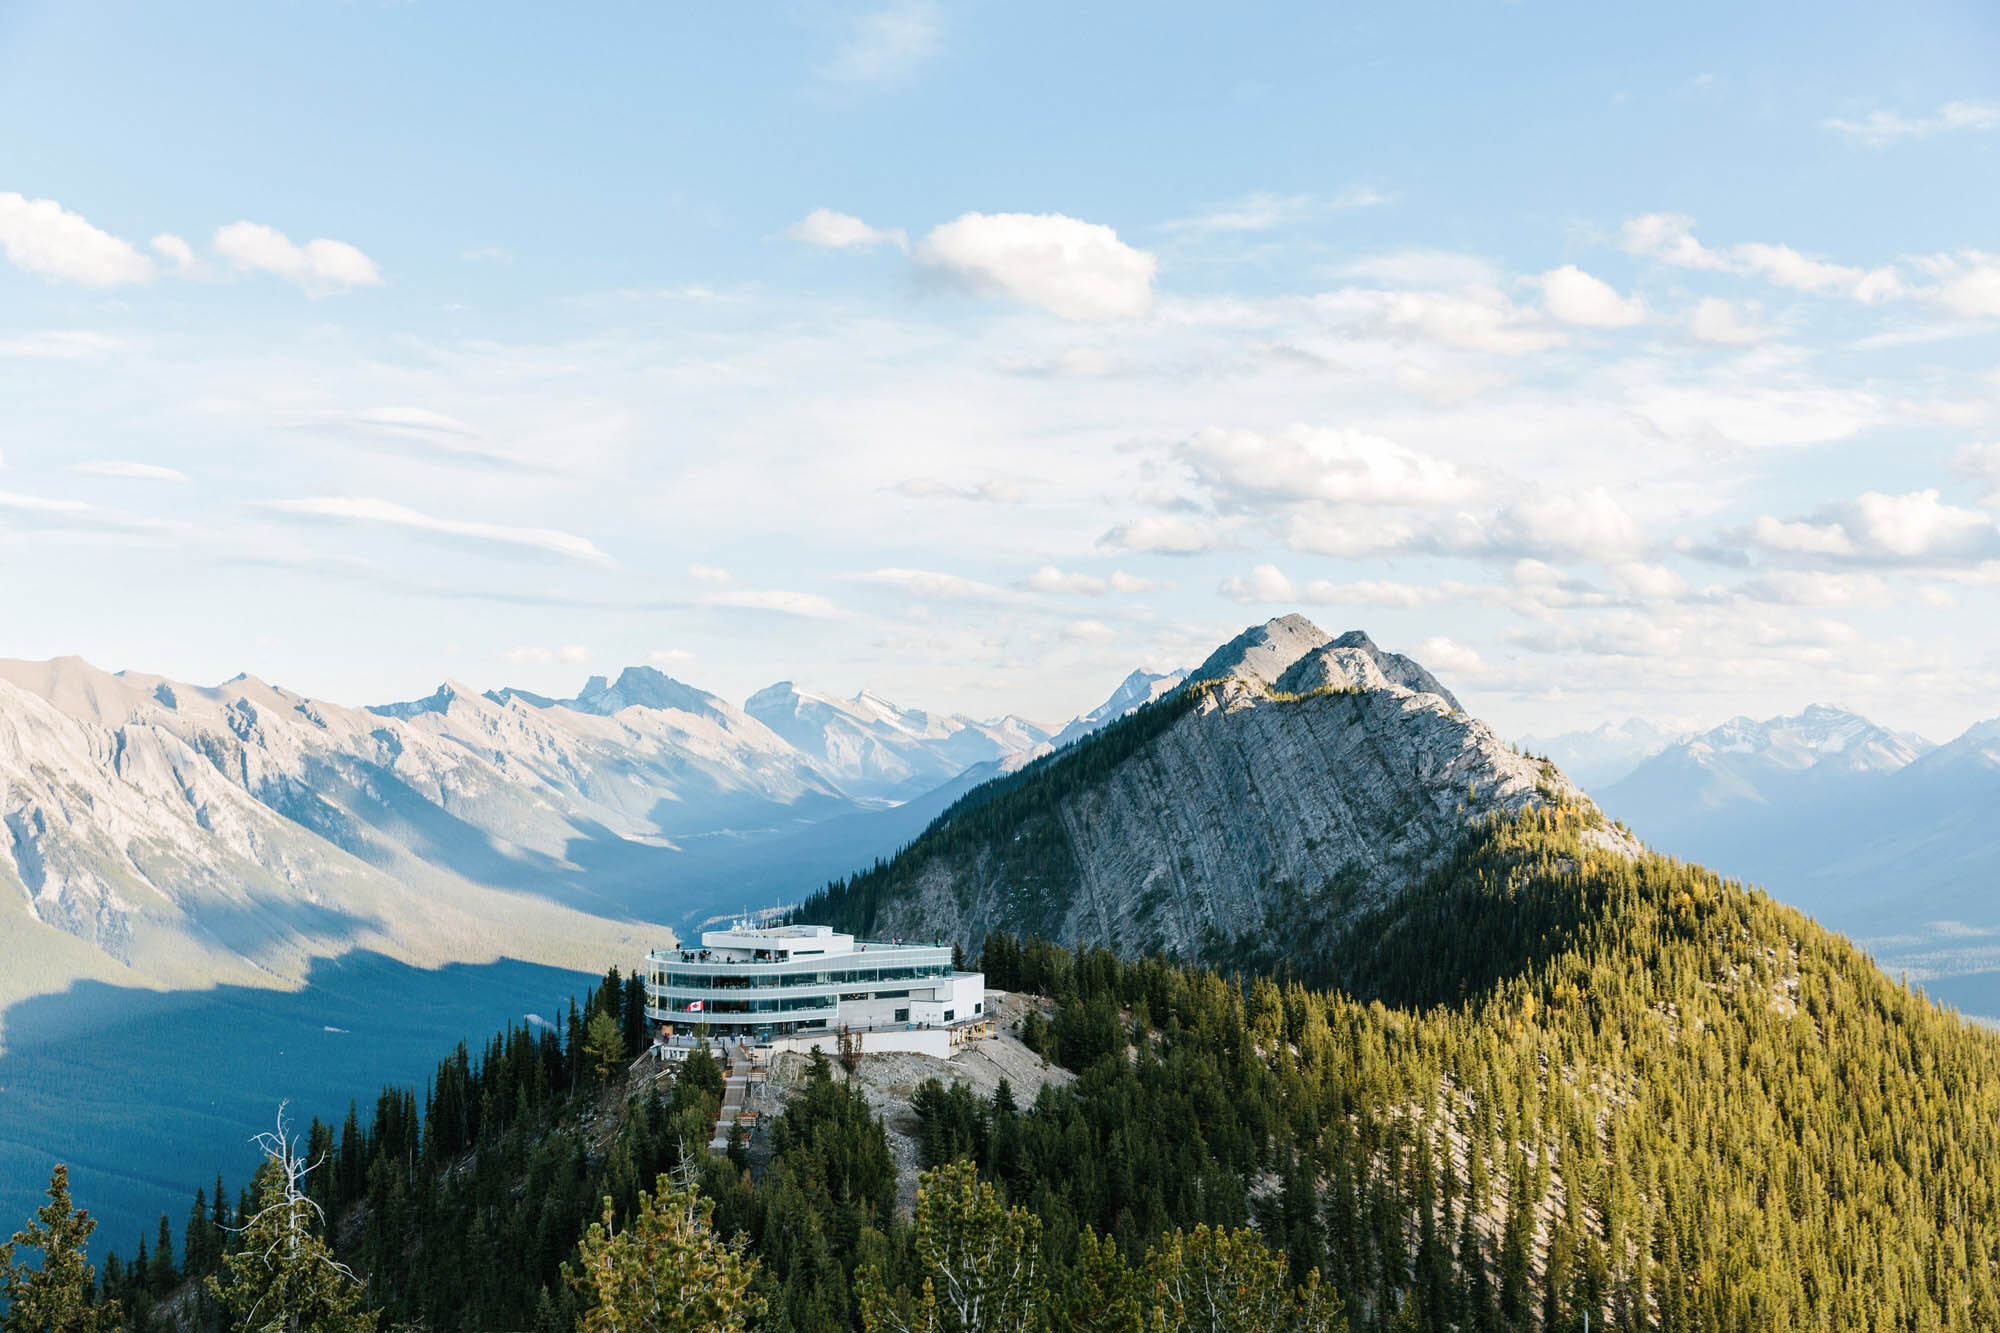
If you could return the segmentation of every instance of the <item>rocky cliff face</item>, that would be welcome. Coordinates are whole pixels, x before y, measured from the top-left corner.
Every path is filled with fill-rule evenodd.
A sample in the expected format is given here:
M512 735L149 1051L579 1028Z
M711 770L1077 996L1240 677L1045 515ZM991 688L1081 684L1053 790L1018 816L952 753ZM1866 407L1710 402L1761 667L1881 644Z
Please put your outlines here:
M1482 722L1468 716L1426 670L1354 633L1334 639L1301 617L1290 616L1247 630L1194 671L1188 691L967 798L890 866L837 887L802 911L823 910L875 935L948 935L973 943L989 931L1028 932L1068 943L1213 957L1240 942L1268 942L1295 926L1336 924L1392 897L1448 857L1471 820L1553 801L1588 805L1588 798L1551 765L1519 755ZM1594 834L1608 846L1633 849L1623 832L1606 827Z

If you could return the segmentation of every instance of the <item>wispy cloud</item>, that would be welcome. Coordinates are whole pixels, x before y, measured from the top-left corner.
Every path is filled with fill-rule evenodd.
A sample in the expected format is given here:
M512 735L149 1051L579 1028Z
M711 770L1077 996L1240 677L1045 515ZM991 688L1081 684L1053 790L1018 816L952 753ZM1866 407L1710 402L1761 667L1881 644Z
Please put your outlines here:
M880 9L845 16L843 31L830 57L819 67L818 74L823 83L840 88L860 90L899 85L914 76L942 47L944 23L940 8L927 0L906 0Z
M1946 133L1993 131L2000 128L2000 101L1953 101L1942 105L1929 115L1906 116L1898 112L1878 109L1859 119L1830 118L1820 122L1824 128L1834 130L1871 147L1882 148L1910 139L1923 139Z
M184 472L165 466L133 461L106 460L73 464L69 470L80 474L111 478L179 483L185 483L190 479Z
M388 500L353 496L323 496L265 502L265 509L292 516L403 529L545 552L574 560L614 568L617 563L587 538L549 528L509 526L484 522L449 519L428 514Z
M1253 192L1191 216L1173 219L1159 225L1159 231L1174 235L1196 236L1266 232L1299 225L1339 213L1391 203L1395 196L1369 187L1357 187L1329 195Z

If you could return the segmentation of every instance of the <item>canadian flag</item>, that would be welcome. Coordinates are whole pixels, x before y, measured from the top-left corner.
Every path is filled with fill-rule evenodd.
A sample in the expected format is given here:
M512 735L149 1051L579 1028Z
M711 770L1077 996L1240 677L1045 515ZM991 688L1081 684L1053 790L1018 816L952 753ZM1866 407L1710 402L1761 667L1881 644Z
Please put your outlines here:
M692 1013L704 1011L705 1002L700 1000L695 1000L688 1003L687 1012Z

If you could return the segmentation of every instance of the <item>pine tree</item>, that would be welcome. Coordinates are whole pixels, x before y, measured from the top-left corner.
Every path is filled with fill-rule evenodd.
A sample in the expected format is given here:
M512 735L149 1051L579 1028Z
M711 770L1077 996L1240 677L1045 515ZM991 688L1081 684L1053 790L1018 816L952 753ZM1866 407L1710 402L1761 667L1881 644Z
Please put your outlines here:
M38 1211L34 1220L0 1247L0 1304L7 1306L0 1327L6 1333L107 1333L117 1325L119 1310L115 1302L91 1305L94 1270L85 1260L85 1247L96 1225L86 1211L72 1208L66 1164L54 1166L47 1192L49 1202ZM40 1251L40 1263L32 1266L15 1258L21 1246Z
M601 1009L593 1013L587 1026L584 1047L586 1057L599 1080L608 1080L625 1063L627 1052L620 1022L607 1011Z
M914 1224L914 1249L923 1276L920 1291L890 1294L882 1267L873 1265L857 1276L857 1290L864 1323L871 1333L1033 1333L1041 1327L1047 1296L1041 1249L1041 1221L1024 1209L1007 1207L992 1184L980 1180L973 1164L961 1161L926 1171L918 1195Z
M611 1199L604 1199L602 1221L593 1225L579 1245L579 1269L564 1268L568 1281L589 1303L578 1325L579 1333L724 1333L745 1328L766 1310L766 1298L753 1292L759 1262L716 1235L712 1222L715 1201L703 1197L691 1186L677 1189L671 1177L660 1176L654 1194L640 1193L636 1209L624 1232L615 1230Z
M281 1105L275 1130L255 1138L267 1159L258 1172L256 1202L240 1228L239 1249L224 1261L225 1280L209 1277L206 1290L234 1317L234 1326L244 1333L374 1333L377 1315L361 1307L362 1283L349 1269L335 1261L318 1229L322 1215L305 1190L306 1177L318 1164L300 1158Z

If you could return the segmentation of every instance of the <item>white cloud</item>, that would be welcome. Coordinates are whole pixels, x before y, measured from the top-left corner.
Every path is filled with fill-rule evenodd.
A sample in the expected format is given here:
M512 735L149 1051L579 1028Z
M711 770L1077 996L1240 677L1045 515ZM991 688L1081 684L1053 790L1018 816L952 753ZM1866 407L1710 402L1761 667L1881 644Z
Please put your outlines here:
M894 491L912 498L924 499L945 498L987 503L1018 504L1024 499L1024 489L1018 481L1005 478L992 478L968 482L950 482L935 478L910 478L896 484Z
M1603 486L1581 491L1555 492L1530 498L1507 507L1500 513L1496 546L1538 553L1564 553L1597 560L1627 560L1644 550L1647 544L1643 531L1618 500Z
M509 526L436 517L387 500L367 497L328 496L266 502L266 508L284 514L400 528L536 550L598 565L615 566L615 561L586 538L552 529Z
M1893 604L1893 594L1885 580L1874 574L1820 570L1770 569L1740 585L1740 593L1753 600L1772 604L1820 608L1885 607Z
M1012 590L945 572L903 568L886 568L849 576L854 581L896 587L913 596L937 600L999 602L1021 601L1020 594Z
M1454 580L1424 585L1372 580L1337 583L1320 578L1297 584L1272 564L1259 564L1246 576L1229 576L1220 583L1217 593L1226 598L1244 604L1271 603L1375 607L1407 610L1481 596L1485 591Z
M1981 503L2000 506L2000 442L1966 445L1953 454L1950 466L1954 472L1983 482L1988 490Z
M1217 549L1221 543L1220 535L1207 524L1176 515L1142 517L1114 527L1104 534L1099 543L1112 548L1169 555L1193 555Z
M120 340L111 336L86 330L46 330L0 341L0 356L62 360L80 359L104 354L124 345Z
M567 645L555 647L524 645L506 649L500 654L505 661L517 664L543 664L559 662L566 664L584 664L590 659L589 649L582 645Z
M655 650L648 653L647 658L648 662L660 666L669 666L682 665L695 660L695 654L687 650L676 648L674 649Z
M1430 669L1460 676L1477 676L1486 672L1486 664L1478 652L1447 637L1433 636L1422 641L1416 651L1416 657Z
M1662 566L1640 562L1621 562L1611 566L1608 571L1613 581L1628 598L1639 601L1674 601L1687 592L1687 582L1677 573Z
M1821 123L1824 128L1833 129L1872 147L1886 147L1906 139L1921 139L1944 133L1967 131L1979 132L2000 129L2000 102L1953 101L1942 105L1929 116L1906 117L1894 111L1876 110L1860 120L1829 118Z
M1915 262L1938 280L1935 285L1921 290L1921 296L1955 314L1971 318L2000 317L2000 255L1974 250L1966 250L1954 255L1929 256Z
M727 569L700 563L693 563L688 566L689 576L700 582L716 585L727 584L733 582L731 573Z
M703 598L703 604L712 606L763 611L812 619L834 619L841 615L839 608L830 600L820 595L786 590L766 589L741 589L714 593Z
M1365 280L1398 288L1498 287L1503 275L1498 265L1485 257L1452 251L1412 248L1369 256L1345 262L1331 270L1334 277Z
M1364 329L1418 338L1447 346L1508 356L1533 354L1564 342L1564 335L1546 325L1537 311L1514 304L1496 287L1474 286L1452 291L1375 291L1351 288L1322 294L1313 303L1330 315L1353 315Z
M1814 294L1841 294L1867 304L1896 298L1908 294L1907 284L1893 266L1868 270L1814 259L1787 245L1756 242L1739 243L1725 251L1707 248L1692 234L1693 219L1677 214L1650 214L1626 222L1621 234L1621 246L1629 253L1689 269L1759 275L1780 286Z
M931 230L916 251L918 264L976 290L999 293L1070 320L1109 320L1141 317L1151 310L1157 263L1153 255L1122 243L1112 228L1056 214L967 214Z
M1119 373L1124 367L1123 361L1114 354L1101 348L1088 346L1068 347L1052 356L1026 358L1008 354L995 359L996 367L1006 373L1044 379L1099 378Z
M871 12L846 15L846 32L829 60L819 70L820 77L831 84L860 89L895 85L908 79L937 53L942 45L942 16L937 6L924 0L908 0Z
M1046 594L1100 596L1107 592L1110 585L1106 579L1078 572L1066 572L1052 565L1045 565L1029 576L1025 583L1031 590Z
M1270 438L1249 430L1204 429L1182 445L1178 453L1225 507L1253 507L1270 502L1327 501L1413 505L1457 502L1475 494L1478 485L1447 461L1416 452L1387 439L1348 429L1314 428L1294 424Z
M1065 640L1091 644L1108 643L1118 638L1117 631L1098 620L1083 619L1065 622L1061 629L1061 635Z
M149 243L152 249L173 263L177 272L187 274L195 269L197 261L193 249L184 238L170 233L163 233L153 237Z
M1172 220L1160 225L1160 230L1172 234L1222 234L1263 232L1297 224L1338 212L1390 203L1392 197L1368 187L1357 187L1332 196L1317 196L1309 194L1281 195L1269 192L1254 192L1194 216Z
M498 245L488 245L468 249L460 252L459 259L468 262L511 262L515 257L512 251Z
M184 483L189 480L188 476L179 470L159 465L130 461L105 460L73 464L69 470L82 474L114 478Z
M1555 318L1565 323L1598 328L1628 327L1645 319L1644 306L1635 298L1623 298L1609 284L1571 264L1543 274L1536 280L1542 290L1548 311Z
M907 235L900 229L880 230L851 215L824 208L816 208L789 229L788 234L795 240L818 247L840 249L869 248L886 242L907 250Z
M373 261L358 248L343 242L318 237L299 245L271 226L240 220L217 229L211 244L215 252L241 271L265 271L298 284L309 296L344 291L355 286L380 286L383 281Z
M1690 332L1701 342L1729 346L1749 345L1766 340L1774 334L1757 320L1762 305L1755 301L1747 302L1740 307L1722 298L1711 297L1700 300L1688 319Z
M1625 223L1621 233L1621 246L1627 253L1654 258L1679 267L1723 271L1730 267L1729 261L1722 255L1703 246L1692 234L1693 219L1684 215L1659 213L1641 216Z
M1809 519L1788 521L1769 516L1758 517L1747 532L1749 542L1785 555L1827 558L1848 564L1937 566L1977 564L2000 556L2000 529L1988 515L1944 503L1936 489L1896 495L1868 491L1854 500L1826 506Z
M30 200L17 193L0 191L0 248L17 268L43 277L98 288L149 282L155 275L155 265L128 242L105 232L50 199Z

